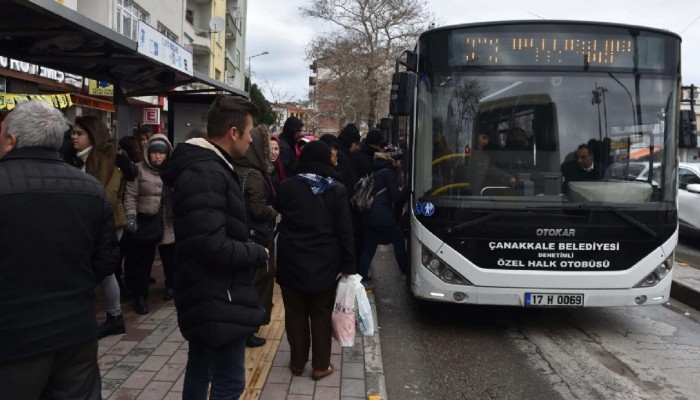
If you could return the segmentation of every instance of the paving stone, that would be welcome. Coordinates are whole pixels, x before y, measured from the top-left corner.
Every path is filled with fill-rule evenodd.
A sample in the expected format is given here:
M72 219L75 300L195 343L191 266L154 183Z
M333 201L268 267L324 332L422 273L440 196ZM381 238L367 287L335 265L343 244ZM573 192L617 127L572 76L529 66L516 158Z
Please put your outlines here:
M158 326L158 324L154 323L150 323L146 322L138 325L137 328L143 330L151 331L155 330Z
M122 360L123 356L119 355L104 355L98 358L98 364L100 371L104 374L116 365Z
M181 392L177 392L170 390L163 399L164 400L181 400L182 398L182 394Z
M121 387L129 389L144 389L156 374L156 372L152 371L143 371L137 369L122 383Z
M364 363L343 362L342 367L342 377L346 378L365 379L365 367Z
M164 381L175 382L183 373L185 369L185 364L165 364L157 373L153 380L158 381Z
M141 392L141 390L135 389L119 388L107 399L112 400L132 400L136 399ZM103 395L104 400L108 398Z
M139 342L135 347L140 348L147 348L154 349L158 347L163 341L165 337L166 336L162 336L151 334Z
M126 334L122 337L123 340L140 342L149 336L152 332L152 330L133 328L135 329L127 329Z
M188 355L188 350L177 350L173 356L168 360L169 363L180 364L185 364L187 363Z
M292 376L291 370L287 367L278 367L272 366L269 373L266 382L275 383L281 383L290 384Z
M340 396L340 387L317 387L314 395L313 400L339 400Z
M341 386L341 393L345 396L362 397L366 395L365 387L365 383L363 379L342 379Z
M103 376L103 378L108 379L123 380L127 379L130 374L139 367L139 363L126 363L122 361L113 367L108 373Z
M102 398L108 398L111 394L117 390L122 382L121 380L103 379L102 380L102 386L101 388Z
M151 381L136 399L137 400L162 400L168 392L173 383L171 382L161 382Z
M343 360L350 362L360 362L364 363L364 350L362 349L348 348L344 348L343 351Z
M288 392L289 384L276 384L270 383L265 385L261 393L259 400L278 400L286 398ZM331 400L329 399L323 399L326 400Z
M139 370L150 371L159 371L166 363L170 357L168 356L150 355L138 368Z
M179 329L175 329L165 340L166 341L171 342L169 341L176 342L184 342L185 340L181 333Z
M330 375L325 377L318 381L316 381L316 387L340 387L341 378L342 370L336 369L334 373ZM336 364L339 365L341 364Z
M315 386L315 382L308 376L292 376L291 383L289 389L289 394L302 395L308 395L312 396L314 394Z
M280 351L278 347L278 350L273 360L272 366L281 366L288 367L291 359L291 352L287 351Z
M170 390L174 392L182 392L184 384L185 374L183 368L183 372Z
M114 346L107 351L107 354L111 354L124 355L128 354L139 341L130 341L122 340L117 342Z
M311 395L294 395L290 394L286 396L286 400L313 400L313 396Z
M141 363L153 353L153 349L138 348L133 348L123 359L124 362L134 362Z
M180 343L176 342L163 342L153 351L153 355L164 355L171 356L179 349L180 345Z

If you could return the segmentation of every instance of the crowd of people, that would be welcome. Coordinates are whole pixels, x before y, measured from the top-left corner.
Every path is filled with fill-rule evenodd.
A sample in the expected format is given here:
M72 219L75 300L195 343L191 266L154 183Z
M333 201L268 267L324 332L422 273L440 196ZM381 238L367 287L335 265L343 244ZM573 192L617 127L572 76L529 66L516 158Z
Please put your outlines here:
M189 344L183 389L183 399L235 399L245 390L245 348L265 345L258 329L271 321L273 284L280 284L285 311L285 327L291 351L290 371L301 376L311 355L311 379L319 380L335 372L330 362L332 330L331 317L338 277L361 273L364 285L371 285L371 262L379 243L391 243L402 275L408 273L405 239L395 216L409 194L401 185L401 162L384 150L386 144L381 130L370 130L363 141L356 125L348 124L337 135L327 134L314 141L304 136L304 123L294 116L287 119L279 136L271 134L265 125L253 126L258 108L245 98L223 95L216 98L208 110L206 131L193 131L183 143L172 145L167 136L141 128L118 142L98 116L81 116L70 125L61 112L40 100L21 103L1 122L0 140L0 241L8 245L0 265L0 340L14 345L0 349L0 399L60 398L99 399L101 383L97 359L97 339L127 332L122 315L122 300L129 298L136 314L148 314L152 267L158 250L165 278L162 300L175 302L180 331ZM353 208L350 202L358 181L373 175L375 200L367 212ZM95 316L96 286L101 294L106 318L98 328Z

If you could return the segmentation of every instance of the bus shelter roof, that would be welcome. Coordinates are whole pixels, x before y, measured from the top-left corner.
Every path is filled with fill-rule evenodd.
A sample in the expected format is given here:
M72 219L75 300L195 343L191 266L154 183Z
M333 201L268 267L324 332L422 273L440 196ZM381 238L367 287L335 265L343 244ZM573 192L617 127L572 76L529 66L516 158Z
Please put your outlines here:
M247 93L197 72L191 75L159 62L137 51L137 42L72 10L52 0L0 0L0 55L33 64L83 76L92 79L109 82L119 86L125 96L164 95L176 87L196 82L202 83L212 87L211 91L222 91L248 97Z

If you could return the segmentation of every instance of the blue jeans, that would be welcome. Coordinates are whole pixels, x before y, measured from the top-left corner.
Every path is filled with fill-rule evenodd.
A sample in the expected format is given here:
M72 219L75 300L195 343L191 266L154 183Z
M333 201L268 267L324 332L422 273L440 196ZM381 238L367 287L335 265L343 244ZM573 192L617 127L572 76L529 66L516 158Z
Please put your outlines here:
M212 348L205 343L189 340L188 362L186 366L182 400L206 400L208 387L211 381L210 400L225 400L238 399L245 389L245 337L244 337L228 345Z
M395 258L402 273L404 274L408 273L407 256L405 238L399 224L377 226L365 227L364 231L365 241L365 245L359 263L359 274L366 280L369 276L369 271L371 262L376 252L379 242L380 234L390 240L393 246Z

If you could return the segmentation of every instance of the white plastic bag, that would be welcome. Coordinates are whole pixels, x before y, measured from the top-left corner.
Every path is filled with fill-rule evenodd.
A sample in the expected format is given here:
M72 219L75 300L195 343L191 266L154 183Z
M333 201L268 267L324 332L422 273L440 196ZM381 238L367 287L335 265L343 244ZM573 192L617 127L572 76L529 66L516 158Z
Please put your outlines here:
M339 342L342 347L352 347L354 344L356 326L355 313L355 296L354 285L350 283L348 278L341 277L338 283L335 301L332 316L332 323L334 338Z
M349 277L355 289L355 313L358 327L364 336L372 336L374 332L374 324L372 310L364 287L361 283L361 277L359 274Z

